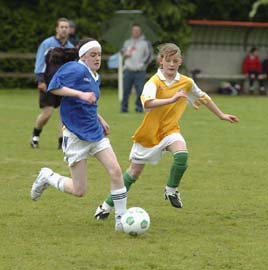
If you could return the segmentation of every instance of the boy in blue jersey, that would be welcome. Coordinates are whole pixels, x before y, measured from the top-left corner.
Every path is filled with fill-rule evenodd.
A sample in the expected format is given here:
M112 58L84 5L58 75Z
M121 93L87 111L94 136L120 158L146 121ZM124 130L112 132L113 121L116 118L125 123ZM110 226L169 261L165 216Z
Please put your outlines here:
M61 61L57 61L57 63L51 61L51 54L55 48L68 49L75 47L68 41L69 25L69 20L65 18L61 18L57 20L56 27L56 35L48 38L43 41L40 45L37 52L34 72L39 92L39 106L41 111L36 120L32 135L31 143L30 144L32 148L38 148L39 144L39 139L41 131L52 115L55 108L59 107L61 98L50 93L46 91L49 83L52 77L57 70L65 61L64 57L62 57ZM61 148L62 137L61 130L59 133L59 147Z
M64 126L63 133L63 145L64 159L69 165L71 174L71 178L60 175L47 168L42 168L32 187L31 196L32 200L38 200L46 188L50 185L61 191L80 197L86 194L86 189L87 179L86 172L87 172L86 161L89 156L93 156L97 158L107 171L111 180L111 196L113 200L115 209L115 229L118 231L122 230L121 217L126 211L127 193L124 184L121 170L116 157L109 140L106 136L109 132L109 126L101 116L97 112L97 104L100 94L100 78L97 72L101 64L101 45L95 40L88 38L80 42L79 49L79 62L73 61L67 63L60 68L53 77L48 87L48 91L54 94L62 97L60 108L61 118Z

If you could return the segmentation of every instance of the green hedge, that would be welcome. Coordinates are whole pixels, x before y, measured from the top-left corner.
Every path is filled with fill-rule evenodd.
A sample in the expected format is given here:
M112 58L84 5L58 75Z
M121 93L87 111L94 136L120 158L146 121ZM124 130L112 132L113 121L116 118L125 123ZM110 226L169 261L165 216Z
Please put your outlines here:
M189 29L186 24L186 17L193 12L194 6L187 1L183 1L180 5L176 5L176 1L158 0L156 5L152 5L151 1L147 0L141 1L128 1L104 0L100 1L86 0L69 1L61 0L50 1L44 0L2 0L0 10L0 20L1 24L0 39L0 52L28 52L35 53L41 41L55 33L55 23L58 18L62 17L66 17L72 20L76 23L79 37L90 36L95 38L101 40L103 23L112 17L116 10L125 9L138 9L143 10L145 15L155 21L161 24L163 30L160 35L160 40L177 42L183 49L190 41ZM33 72L34 66L34 60L10 59L1 59L0 64L0 72ZM23 87L34 86L34 82L28 79L4 78L0 78L0 88ZM108 54L113 54L116 50L111 45L102 41L103 49L103 53ZM102 72L108 71L106 65L102 65Z

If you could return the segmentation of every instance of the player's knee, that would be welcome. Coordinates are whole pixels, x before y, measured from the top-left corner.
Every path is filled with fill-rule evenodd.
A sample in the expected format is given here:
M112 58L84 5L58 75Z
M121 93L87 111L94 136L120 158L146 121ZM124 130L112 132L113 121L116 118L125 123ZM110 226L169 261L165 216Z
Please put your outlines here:
M75 195L77 197L84 197L86 194L86 189L84 188L78 188L74 190L73 195Z
M122 175L122 172L120 167L119 166L115 166L111 169L110 169L109 173L112 179L120 179Z

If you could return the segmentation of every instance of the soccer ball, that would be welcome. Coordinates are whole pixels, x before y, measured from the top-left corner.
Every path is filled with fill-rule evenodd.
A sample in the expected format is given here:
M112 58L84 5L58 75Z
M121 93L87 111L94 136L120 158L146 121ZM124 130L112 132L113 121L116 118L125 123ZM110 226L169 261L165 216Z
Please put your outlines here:
M121 220L124 232L132 236L136 236L140 235L144 233L149 229L150 223L150 218L147 212L143 209L139 207L133 207L128 209L126 213L122 216Z

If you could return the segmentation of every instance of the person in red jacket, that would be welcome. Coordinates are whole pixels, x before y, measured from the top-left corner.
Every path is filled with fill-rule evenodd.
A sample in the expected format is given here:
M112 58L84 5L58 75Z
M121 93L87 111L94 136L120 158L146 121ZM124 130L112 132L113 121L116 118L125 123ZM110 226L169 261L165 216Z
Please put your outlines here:
M259 57L258 50L256 47L252 47L249 52L247 56L244 58L242 68L242 72L248 76L249 80L249 93L253 95L254 89L254 81L257 80L259 84L259 91L260 95L265 93L263 77L262 72L262 65Z

